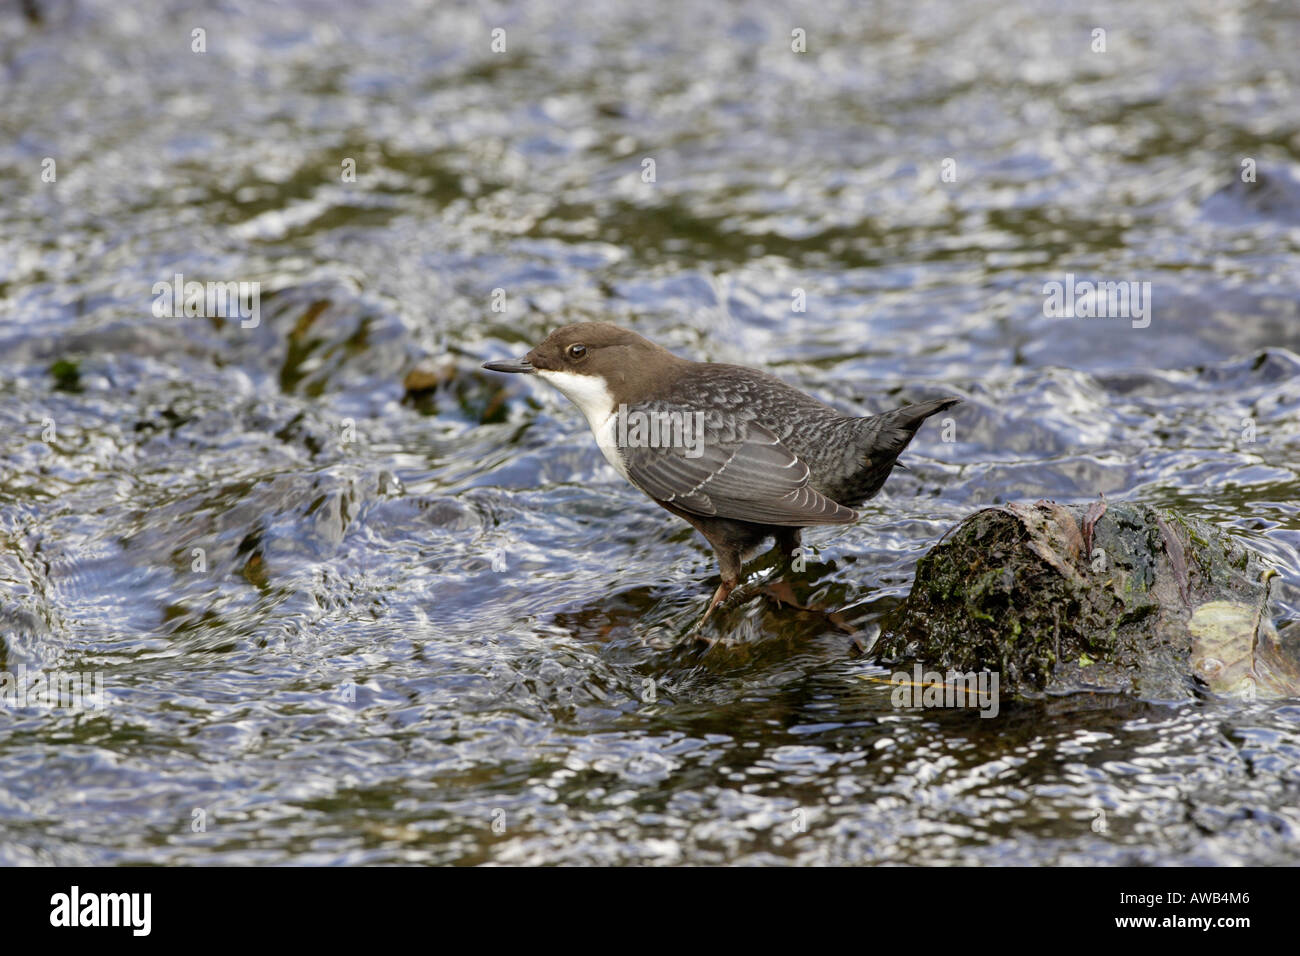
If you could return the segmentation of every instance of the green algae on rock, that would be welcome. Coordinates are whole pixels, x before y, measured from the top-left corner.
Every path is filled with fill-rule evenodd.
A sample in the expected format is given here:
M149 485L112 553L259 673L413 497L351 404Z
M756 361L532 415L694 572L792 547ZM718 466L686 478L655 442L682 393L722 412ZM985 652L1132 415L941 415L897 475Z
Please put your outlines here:
M920 560L910 596L886 617L873 653L888 660L918 660L962 671L999 670L1005 692L1031 695L1079 690L1131 693L1150 700L1191 697L1199 683L1212 692L1240 696L1300 696L1300 669L1293 649L1285 648L1268 615L1268 578L1273 574L1260 555L1203 521L1139 504L1097 502L1086 508L1042 502L991 507L966 518Z

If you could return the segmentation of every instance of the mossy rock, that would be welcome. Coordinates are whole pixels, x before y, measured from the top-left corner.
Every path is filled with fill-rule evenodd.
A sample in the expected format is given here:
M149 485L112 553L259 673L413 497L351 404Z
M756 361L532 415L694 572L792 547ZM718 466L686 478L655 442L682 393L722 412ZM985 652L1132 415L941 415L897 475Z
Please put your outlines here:
M1203 521L1142 505L1097 503L1084 507L1043 502L989 508L972 515L948 533L919 563L908 599L886 616L872 653L889 661L915 660L961 671L998 670L1003 691L1028 696L1077 690L1129 693L1148 699L1182 699L1202 690L1240 696L1300 696L1300 663L1273 626L1268 611L1268 579L1274 574L1260 555Z

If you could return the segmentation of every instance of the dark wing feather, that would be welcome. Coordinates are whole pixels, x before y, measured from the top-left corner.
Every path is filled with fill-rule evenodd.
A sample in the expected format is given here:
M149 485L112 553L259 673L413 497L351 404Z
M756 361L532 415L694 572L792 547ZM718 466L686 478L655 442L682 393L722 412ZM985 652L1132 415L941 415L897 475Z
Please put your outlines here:
M847 523L857 519L857 513L830 500L809 485L809 468L765 426L728 413L705 415L702 443L692 431L690 441L667 447L640 447L630 443L620 448L631 482L652 497L694 514L774 525L800 527L809 525ZM649 414L677 413L693 425L698 421L688 407L651 403L628 409Z

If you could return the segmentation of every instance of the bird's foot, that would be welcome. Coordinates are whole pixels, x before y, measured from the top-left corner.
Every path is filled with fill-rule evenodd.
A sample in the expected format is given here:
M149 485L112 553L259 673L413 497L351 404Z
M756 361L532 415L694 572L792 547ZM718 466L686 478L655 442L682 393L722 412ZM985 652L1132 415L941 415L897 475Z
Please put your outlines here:
M692 637L711 645L716 642L702 634L702 629L716 608L725 601L735 588L737 582L723 580L714 594L704 614L690 629L687 633L687 637Z
M762 582L752 582L739 587L737 582L723 582L715 592L703 616L691 627L686 636L710 646L717 644L717 638L703 634L703 627L718 607L724 603L744 602L760 594L770 597L779 607L789 606L799 611L822 616L835 629L848 634L857 634L857 629L846 621L841 613L821 606L804 604L797 597L789 580L782 578L776 581Z
M843 632L853 634L857 629L848 624L840 612L831 611L824 607L804 604L798 600L789 581L783 578L763 586L762 592L775 601L778 607L788 605L798 610L822 615L834 627Z
M807 611L816 610L799 602L790 583L787 579L783 578L767 584L762 588L762 592L774 600L779 606L788 605L799 610Z

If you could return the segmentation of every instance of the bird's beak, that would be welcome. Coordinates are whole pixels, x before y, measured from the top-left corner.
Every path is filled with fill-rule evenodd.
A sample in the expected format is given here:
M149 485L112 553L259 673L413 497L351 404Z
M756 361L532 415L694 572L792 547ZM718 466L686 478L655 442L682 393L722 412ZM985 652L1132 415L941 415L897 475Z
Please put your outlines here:
M491 361L483 364L482 368L493 371L507 373L532 373L534 369L530 362L526 358L517 360Z

